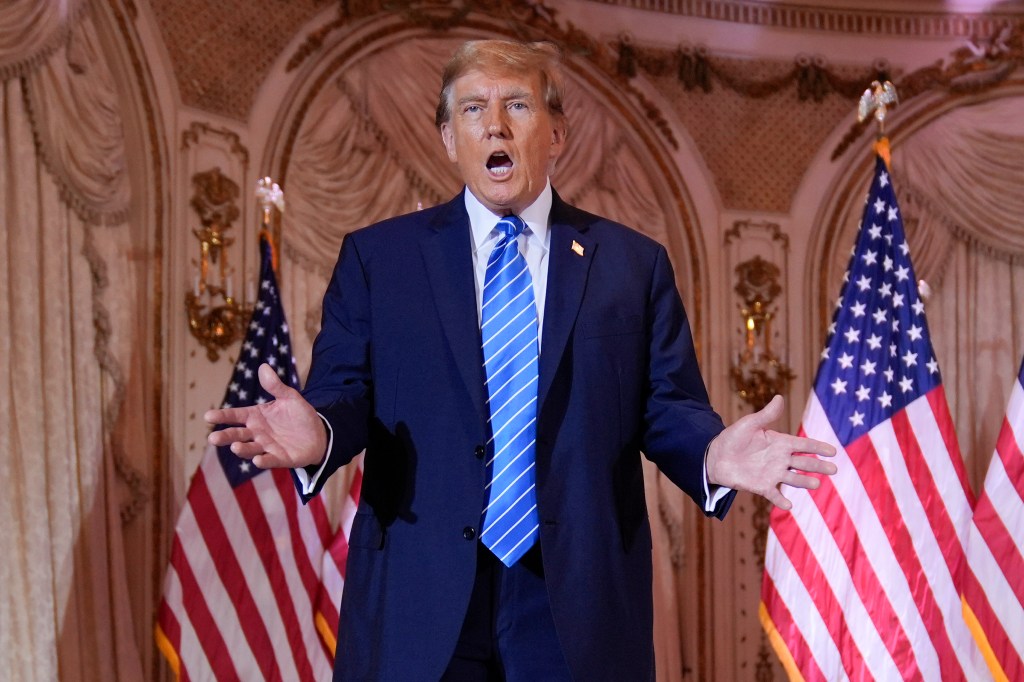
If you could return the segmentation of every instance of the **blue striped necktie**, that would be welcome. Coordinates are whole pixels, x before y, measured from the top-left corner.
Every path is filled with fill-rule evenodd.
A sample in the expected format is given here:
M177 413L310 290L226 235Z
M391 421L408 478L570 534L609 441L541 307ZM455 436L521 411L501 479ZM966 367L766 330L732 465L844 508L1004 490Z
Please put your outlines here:
M488 260L482 299L481 329L490 421L487 502L484 512L481 540L506 566L512 566L536 541L538 529L535 483L535 451L538 381L538 319L532 280L525 259L519 251L517 239L526 225L517 215L501 219L495 228L502 233Z

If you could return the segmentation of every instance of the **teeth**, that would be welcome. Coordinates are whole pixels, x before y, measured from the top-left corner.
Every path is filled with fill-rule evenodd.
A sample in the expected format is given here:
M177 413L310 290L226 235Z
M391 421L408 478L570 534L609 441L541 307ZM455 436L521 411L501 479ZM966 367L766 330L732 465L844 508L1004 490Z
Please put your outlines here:
M489 169L492 174L503 175L508 173L511 171L511 167L497 167Z

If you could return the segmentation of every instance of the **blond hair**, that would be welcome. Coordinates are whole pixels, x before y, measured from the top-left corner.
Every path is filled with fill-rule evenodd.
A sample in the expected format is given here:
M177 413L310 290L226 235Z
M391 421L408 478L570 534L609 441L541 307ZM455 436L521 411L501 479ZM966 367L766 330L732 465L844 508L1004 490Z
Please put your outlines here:
M561 63L561 53L554 44L547 42L535 42L527 43L505 40L474 40L463 43L455 52L445 67L442 77L442 84L435 116L435 124L438 128L451 120L454 83L459 77L472 70L488 72L539 73L543 97L549 113L564 118L563 104L564 90Z

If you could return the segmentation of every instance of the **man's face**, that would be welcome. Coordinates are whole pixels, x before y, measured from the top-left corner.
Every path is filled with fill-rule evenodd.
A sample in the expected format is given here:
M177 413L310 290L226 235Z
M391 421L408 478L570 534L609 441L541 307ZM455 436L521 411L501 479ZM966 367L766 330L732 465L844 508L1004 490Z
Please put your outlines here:
M450 160L456 164L467 187L487 208L500 215L517 214L534 202L545 186L547 178L563 148L566 133L563 122L548 111L542 95L540 74L534 73L486 73L472 69L453 81L452 119L441 126L442 138Z

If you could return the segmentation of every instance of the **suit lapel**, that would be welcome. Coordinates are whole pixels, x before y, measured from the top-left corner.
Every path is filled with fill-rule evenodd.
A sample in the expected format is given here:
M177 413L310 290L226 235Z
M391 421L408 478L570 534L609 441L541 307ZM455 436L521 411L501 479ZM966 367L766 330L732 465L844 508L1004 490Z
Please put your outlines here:
M430 285L443 329L465 386L483 421L488 419L485 411L483 362L480 341L468 215L464 208L464 198L460 193L438 217L433 225L434 231L422 242L422 251Z
M541 411L564 352L567 341L574 327L585 289L588 275L597 244L584 234L585 225L573 219L573 210L556 195L553 198L549 260L539 373L538 405Z
M435 220L421 246L429 281L442 326L464 384L483 421L489 417L485 408L483 360L480 345L479 327L468 216L464 208L464 198L460 193ZM586 235L586 225L578 219L578 214L555 194L551 214L551 234L542 344L539 366L538 407L542 409L578 314L597 243Z

